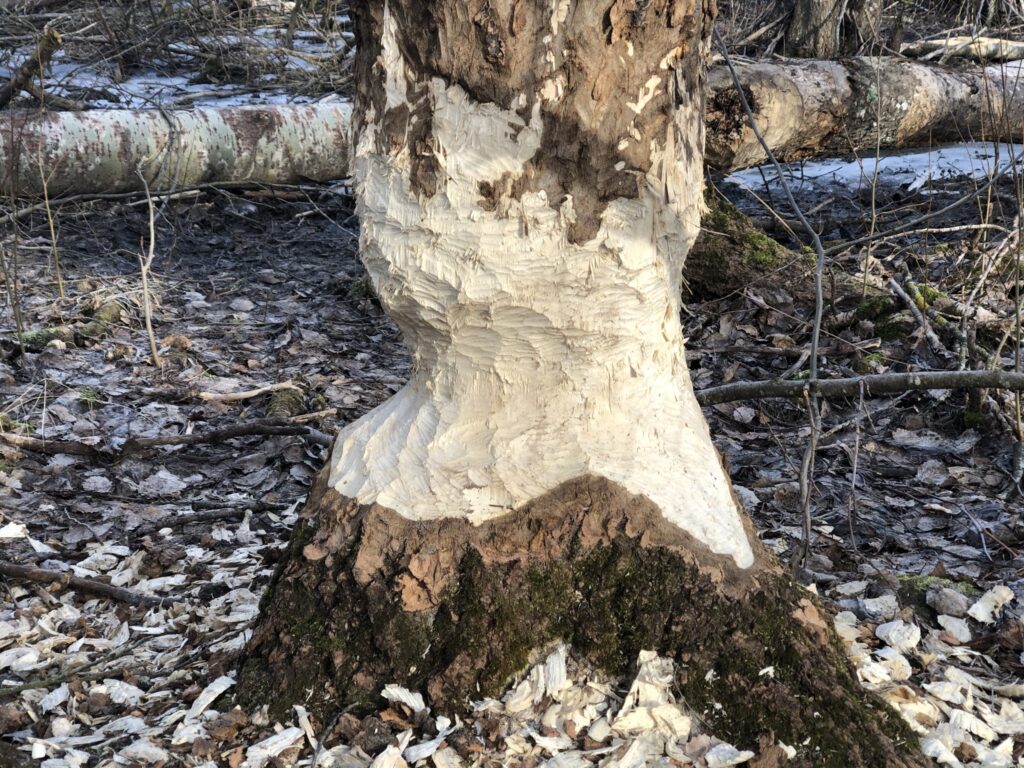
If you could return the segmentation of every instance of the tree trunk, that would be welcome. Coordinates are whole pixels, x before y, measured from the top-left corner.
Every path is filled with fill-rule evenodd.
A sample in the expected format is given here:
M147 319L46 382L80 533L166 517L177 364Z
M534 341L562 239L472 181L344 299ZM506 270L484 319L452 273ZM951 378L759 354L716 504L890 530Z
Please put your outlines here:
M709 436L687 374L679 316L681 265L697 234L702 203L704 68L714 4L680 0L555 3L373 0L353 6L358 38L353 168L364 260L384 305L401 328L416 360L412 380L394 398L342 431L276 574L243 663L239 689L247 700L270 702L280 711L299 699L313 709L373 708L385 683L399 683L424 691L433 706L457 712L469 699L496 693L535 653L559 638L605 669L624 673L642 649L658 649L680 661L682 691L717 733L750 745L766 735L803 745L805 766L924 765L898 715L858 687L830 626L810 596L787 578L751 532Z
M785 54L796 57L829 59L836 58L840 51L842 21L848 0L793 0L792 12L785 36Z
M41 195L45 186L50 197L80 193L107 193L143 189L140 171L151 191L165 191L209 183L295 183L301 181L324 181L345 177L350 107L346 104L330 103L322 105L277 107L244 107L167 112L158 110L111 110L76 112L16 112L0 123L0 190L5 197L13 190L18 196Z
M856 53L862 46L876 38L881 11L881 0L791 0L791 15L784 39L784 54L791 56L805 58L833 59L839 56Z

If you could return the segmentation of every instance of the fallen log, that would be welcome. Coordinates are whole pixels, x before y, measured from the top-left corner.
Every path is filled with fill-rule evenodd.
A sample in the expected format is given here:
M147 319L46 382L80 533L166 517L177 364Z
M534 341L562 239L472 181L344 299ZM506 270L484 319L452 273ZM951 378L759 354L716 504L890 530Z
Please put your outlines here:
M191 110L100 110L80 112L17 112L0 120L0 187L5 195L29 196L42 194L44 187L50 196L143 190L142 176L153 193L213 183L287 184L308 181L321 182L344 177L347 172L349 104L341 102L312 105L210 108Z
M1016 65L979 67L961 71L895 58L858 58L839 61L816 60L736 63L736 69L756 119L774 154L782 161L817 155L915 147L971 140L1020 141L1024 124L1024 78ZM710 91L707 113L707 164L716 170L729 170L764 163L767 159L752 130L727 69L719 66L710 70Z
M925 59L957 57L970 58L983 61L1018 61L1024 59L1024 43L1000 38L964 36L958 36L934 40L923 40L905 44L900 49L901 54Z
M341 179L348 175L348 103L333 102L315 105L211 108L170 112L161 110L13 113L0 118L0 192L26 196L41 194L45 182L49 196L142 190L139 168L153 193L208 184L244 183L265 184ZM961 71L895 58L863 58L840 61L800 60L737 63L738 74L762 132L780 161L817 155L902 148L966 140L1020 140L1024 123L1024 80L1015 66L992 66ZM751 129L726 67L713 67L707 113L707 165L716 170L739 169L767 160Z
M70 588L86 594L91 594L135 606L150 608L171 602L174 598L163 598L142 594L120 587L96 580L76 576L70 573L17 564L0 560L0 576L30 581L43 584L57 584L64 588Z

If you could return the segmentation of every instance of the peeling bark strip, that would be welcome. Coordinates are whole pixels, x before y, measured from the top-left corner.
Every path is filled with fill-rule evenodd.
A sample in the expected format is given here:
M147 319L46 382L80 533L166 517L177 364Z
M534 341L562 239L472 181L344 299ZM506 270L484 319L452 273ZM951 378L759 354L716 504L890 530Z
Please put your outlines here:
M49 195L130 191L140 189L139 169L146 177L151 191L163 191L211 182L293 183L306 180L323 181L345 177L347 171L349 106L332 102L321 106L247 107L166 112L155 110L130 111L110 110L75 113L19 112L0 123L0 188L6 196L12 188L21 196L41 194L45 183Z
M803 61L736 63L737 69L758 124L779 160L864 149L897 148L971 140L1021 141L1024 130L1024 78L1016 65L958 71L892 58L862 58L839 61ZM741 168L767 161L743 111L727 68L717 67L711 71L707 120L708 126L707 163L718 170Z

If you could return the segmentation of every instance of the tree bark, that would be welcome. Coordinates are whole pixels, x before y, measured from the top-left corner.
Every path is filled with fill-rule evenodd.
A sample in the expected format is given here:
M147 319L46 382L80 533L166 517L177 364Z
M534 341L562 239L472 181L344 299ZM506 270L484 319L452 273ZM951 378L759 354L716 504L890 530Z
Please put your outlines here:
M784 53L790 57L830 59L855 53L866 43L877 37L881 8L881 0L791 0L791 15L784 39Z
M796 57L831 59L839 56L843 16L848 0L793 0L791 17L785 34L785 54Z
M482 695L494 694L538 651L560 638L604 669L624 673L641 649L659 649L680 663L679 685L716 733L750 745L764 735L804 746L796 765L826 767L924 765L907 730L894 712L858 687L825 615L757 542L713 446L687 374L680 317L680 270L699 229L703 181L703 97L714 4L691 0L581 0L560 3L370 0L353 6L358 40L352 167L363 258L382 303L402 330L414 358L414 376L394 398L342 431L273 580L241 669L241 696L283 709L299 698L312 709L374 708L383 685L397 682L425 692L431 704L451 713Z
M140 171L152 192L164 192L205 183L289 184L304 181L326 181L346 176L350 106L332 102L324 105L247 107L165 112L160 110L109 110L78 112L17 112L0 122L0 189L6 197L13 190L18 196L41 195L45 186L50 197L70 194L133 191L143 189Z

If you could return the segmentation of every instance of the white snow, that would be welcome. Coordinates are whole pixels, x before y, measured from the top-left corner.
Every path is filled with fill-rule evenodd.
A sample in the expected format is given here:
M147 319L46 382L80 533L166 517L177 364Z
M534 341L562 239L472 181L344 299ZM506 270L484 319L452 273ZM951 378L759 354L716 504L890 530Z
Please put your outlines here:
M867 156L852 160L829 158L783 164L786 181L795 190L807 191L834 185L854 189L868 187L877 171L879 182L893 186L905 186L911 191L922 189L932 180L963 177L978 180L987 179L995 169L1007 170L1016 158L1019 165L1024 146L1019 144L971 142L944 147L885 154L878 158ZM774 190L778 189L777 174L773 166L763 165L734 172L725 177L725 181L761 193L767 189Z

